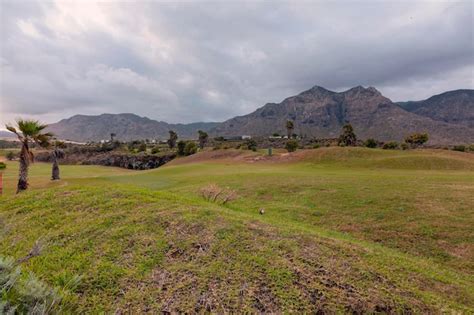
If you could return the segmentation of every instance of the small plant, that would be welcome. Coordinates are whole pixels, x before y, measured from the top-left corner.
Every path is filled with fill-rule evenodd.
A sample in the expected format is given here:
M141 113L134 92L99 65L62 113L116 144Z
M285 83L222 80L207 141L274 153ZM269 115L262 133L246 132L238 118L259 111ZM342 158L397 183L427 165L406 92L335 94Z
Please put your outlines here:
M253 139L247 139L244 144L245 147L249 150L256 151L257 149L257 142Z
M7 168L6 167L6 164L2 162L0 162L0 170L3 169Z
M224 205L229 202L236 199L237 195L235 191L228 188L222 188L214 184L210 184L200 189L200 194L205 200L218 203Z
M390 150L398 149L399 147L399 146L398 142L394 141L390 141L392 142L388 142L383 145L383 149L392 149Z
M299 143L298 145L298 141L294 140L288 140L285 145L285 149L289 152L293 152L297 150Z
M375 139L371 138L368 139L364 142L366 143L364 143L367 148L376 148L378 145L377 141Z
M409 145L406 143L401 143L401 145L400 145L402 150L408 150L409 149Z
M457 145L453 147L454 152L455 151L464 152L466 151L466 146L464 145Z

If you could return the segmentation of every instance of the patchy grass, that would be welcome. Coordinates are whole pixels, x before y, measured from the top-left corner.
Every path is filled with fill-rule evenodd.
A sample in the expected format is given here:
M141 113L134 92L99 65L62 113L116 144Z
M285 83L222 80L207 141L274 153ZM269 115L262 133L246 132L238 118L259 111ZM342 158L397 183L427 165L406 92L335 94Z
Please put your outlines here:
M0 252L16 258L25 256L39 237L49 244L43 254L28 261L24 266L52 286L59 286L73 276L82 276L82 282L66 299L65 303L78 312L156 312L160 311L211 312L316 312L320 310L340 312L408 312L425 313L458 311L468 313L474 311L473 248L474 198L474 173L471 169L472 154L441 151L391 151L344 148L324 148L299 152L276 161L236 160L222 158L185 160L156 170L136 172L104 167L74 166L62 167L64 181L48 184L49 164L35 164L32 169L32 191L16 196L2 197L0 208L1 227ZM236 191L239 198L224 206L203 200L199 191L210 183ZM16 175L15 163L7 162L7 192ZM258 214L260 207L265 209L265 215Z

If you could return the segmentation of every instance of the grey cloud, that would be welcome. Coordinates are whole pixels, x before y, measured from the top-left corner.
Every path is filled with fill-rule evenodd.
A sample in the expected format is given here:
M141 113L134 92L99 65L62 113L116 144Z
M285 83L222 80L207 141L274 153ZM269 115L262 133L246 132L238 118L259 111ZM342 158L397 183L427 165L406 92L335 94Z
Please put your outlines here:
M0 121L2 125L15 117L31 115L49 122L77 113L88 114L130 112L169 122L185 122L205 120L222 120L251 111L267 102L275 102L317 84L336 91L357 85L373 85L394 100L419 99L454 88L472 88L474 84L472 76L474 47L472 24L473 2L389 2L347 2L325 3L299 2L208 2L158 3L154 2L90 4L74 8L69 7L70 2L46 3L1 1L1 36Z

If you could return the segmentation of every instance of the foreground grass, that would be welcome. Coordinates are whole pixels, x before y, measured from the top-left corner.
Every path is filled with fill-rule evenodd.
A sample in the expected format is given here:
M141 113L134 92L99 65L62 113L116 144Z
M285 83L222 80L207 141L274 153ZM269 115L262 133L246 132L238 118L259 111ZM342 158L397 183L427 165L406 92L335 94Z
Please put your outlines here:
M23 268L34 272L50 285L61 286L77 275L82 276L82 283L66 297L65 305L75 312L240 311L277 311L314 312L320 309L349 312L410 312L425 313L459 311L467 313L474 311L474 283L472 272L474 181L470 155L430 152L390 152L339 148L335 151L325 149L288 163L266 163L222 160L202 161L172 165L148 172L132 172L111 168L75 166L63 167L63 181L51 184L41 176L49 173L49 165L37 164L32 168L32 191L18 196L4 197L0 207L1 229L0 253L18 258L24 256L38 238L48 244L43 254L28 261ZM210 183L235 189L240 197L225 207L204 201L199 196L199 189ZM8 163L7 185L14 185L15 163ZM265 216L257 214L260 207L266 208Z

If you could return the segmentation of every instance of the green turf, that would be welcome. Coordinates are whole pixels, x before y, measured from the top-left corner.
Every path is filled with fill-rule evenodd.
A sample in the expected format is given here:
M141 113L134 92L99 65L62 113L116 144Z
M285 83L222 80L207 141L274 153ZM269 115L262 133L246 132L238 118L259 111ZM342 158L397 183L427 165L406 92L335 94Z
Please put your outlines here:
M4 175L7 196L2 200L1 215L4 233L0 245L1 251L17 258L26 254L37 238L44 238L49 245L44 253L28 262L26 266L52 285L60 285L68 276L81 275L83 280L77 291L67 295L66 304L78 312L153 311L277 311L312 312L316 310L386 312L472 312L474 296L473 263L474 186L473 155L439 150L395 151L343 148L317 149L295 161L279 163L232 160L198 160L194 163L174 163L156 170L135 172L113 168L85 166L61 166L63 181L49 183L49 165L38 163L31 167L31 191L19 196L12 196L16 175L16 164L10 161ZM224 206L204 201L198 191L210 183L236 190L238 198ZM258 215L259 208L265 208L265 215Z

